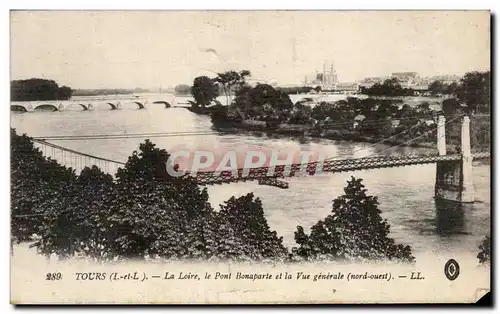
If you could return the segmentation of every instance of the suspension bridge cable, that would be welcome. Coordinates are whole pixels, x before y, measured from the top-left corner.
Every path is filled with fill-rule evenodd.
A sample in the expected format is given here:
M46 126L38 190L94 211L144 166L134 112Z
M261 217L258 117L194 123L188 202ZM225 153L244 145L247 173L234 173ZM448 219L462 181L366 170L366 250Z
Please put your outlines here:
M385 149L377 155L373 154L367 157L372 157L381 156L379 155L391 149L397 148L401 146L405 146L409 143L414 141L418 139L434 132L437 131L440 126L437 127L422 134L416 137L402 143L398 144L399 145L389 147ZM446 122L444 125L445 126L449 123L450 123L462 117L463 116L458 116Z
M135 133L113 134L100 134L78 135L65 135L43 136L33 137L33 138L38 139L42 139L69 138L75 138L96 137L100 137L111 136L109 137L118 136L128 136L157 135L161 135L165 134L170 135L178 135L204 133L208 131L181 131L179 132L162 132L140 133ZM210 131L208 132L212 132L216 133L218 132Z
M405 133L411 130L411 129L421 126L418 124L415 125L401 132L395 134L387 138L381 140L367 147L362 148L354 151L348 154L341 155L325 159L325 161L334 160L347 155L351 155L357 152L371 148L377 145L379 145L386 141L387 141L395 137Z
M61 141L68 141L91 140L102 140L123 139L146 138L174 137L191 136L219 135L221 133L215 132L211 133L205 132L201 133L183 134L167 134L145 135L138 135L132 136L128 135L116 136L103 136L97 137L93 136L81 137L59 137L61 138L55 137L36 137L36 139L44 140Z
M187 131L183 132L167 132L145 133L117 134L107 134L85 135L74 135L52 136L43 136L33 137L33 139L42 140L84 140L107 139L121 139L140 138L149 137L153 138L158 137L193 136L216 135L231 133L238 134L237 130L229 132L227 131L220 132L214 131ZM386 125L387 121L369 120L365 122L361 122L361 125L366 126ZM328 127L333 127L337 126L339 127L353 125L354 121L348 122L340 122L329 124ZM411 121L416 119L429 118L431 116L414 116L395 120L401 121ZM274 128L263 128L256 131L272 131L277 130Z
M47 142L46 140L42 140L38 138L33 138L33 141L43 145L44 152L46 147L56 148L64 152L67 152L86 157L94 159L98 161L109 162L123 165L126 163L118 161L104 158L84 153L61 146L51 143ZM391 137L383 139L367 147L360 149L355 152L369 148L382 143L391 139L397 136L407 132L412 129L419 126L418 124L408 129L393 135ZM438 129L436 128L413 139L407 141L396 146L392 146L388 148L383 151L384 152L390 149L399 147L407 144ZM328 158L321 162L337 159L343 156L337 156ZM461 117L463 115L460 115L455 118L445 123L445 125ZM367 157L374 156L373 154ZM184 132L178 132L183 134ZM384 124L388 122L385 121ZM186 134L190 132L185 132ZM162 133L158 135L163 135ZM348 154L351 155L352 153Z
M91 158L101 161L109 162L123 165L126 163L118 161L104 158L88 154L74 150L45 141L36 139L32 140L37 143L42 145L45 150L45 147L52 147L61 150L65 151L66 153L70 153Z

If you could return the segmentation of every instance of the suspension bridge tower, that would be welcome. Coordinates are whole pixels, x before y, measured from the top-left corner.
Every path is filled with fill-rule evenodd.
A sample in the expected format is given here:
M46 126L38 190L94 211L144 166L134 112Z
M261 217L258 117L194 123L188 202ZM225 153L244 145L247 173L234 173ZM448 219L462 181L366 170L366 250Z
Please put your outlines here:
M460 146L461 160L442 160L437 162L436 171L435 198L439 199L463 203L470 203L474 201L473 170L470 137L470 118L467 116L463 116L461 126L461 144ZM442 156L446 156L445 117L441 115L438 119L437 140L438 153Z

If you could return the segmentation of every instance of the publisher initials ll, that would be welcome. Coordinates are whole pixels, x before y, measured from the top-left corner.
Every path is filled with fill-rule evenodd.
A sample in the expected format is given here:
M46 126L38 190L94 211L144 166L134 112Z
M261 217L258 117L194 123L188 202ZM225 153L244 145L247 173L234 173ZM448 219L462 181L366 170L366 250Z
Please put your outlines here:
M424 278L425 277L421 276L421 272L412 272L411 275L410 279L413 280L423 280Z

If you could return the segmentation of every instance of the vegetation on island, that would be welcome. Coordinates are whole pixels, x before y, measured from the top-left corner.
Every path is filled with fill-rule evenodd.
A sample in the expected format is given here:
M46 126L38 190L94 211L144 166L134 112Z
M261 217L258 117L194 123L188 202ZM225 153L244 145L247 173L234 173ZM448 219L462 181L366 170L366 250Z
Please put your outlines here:
M441 81L433 81L428 87L428 92L433 96L446 96L450 99L456 99L460 104L464 104L465 109L470 113L489 113L490 109L491 95L490 91L491 85L490 71L479 72L479 71L467 72L458 82L453 82L448 84ZM410 88L403 88L397 78L390 78L381 83L377 83L368 88L364 87L361 88L361 93L371 96L411 96L415 95L415 91Z
M129 157L125 166L117 171L115 180L96 166L85 168L77 175L74 170L43 156L27 135L19 135L11 128L11 231L13 243L28 242L41 254L48 255L54 254L62 258L85 258L97 261L112 261L122 259L169 259L255 261L266 262L312 260L316 258L339 260L358 258L366 261L384 259L412 262L410 247L395 244L389 237L389 224L381 218L376 198L367 195L359 180L354 179L348 182L344 195L334 200L332 214L314 226L311 235L300 234L296 236L298 247L291 249L284 247L282 238L269 227L261 200L251 193L238 197L232 197L215 210L209 202L207 190L201 188L189 177L174 178L167 174L166 165L169 155L165 150L156 148L148 139ZM374 245L369 248L366 236L370 235Z
M11 101L24 101L53 100L67 100L71 98L73 91L69 86L60 86L55 82L56 81L38 78L30 78L32 79L20 80L15 80L11 81Z
M215 100L219 95L218 88L213 79L206 76L201 76L195 78L193 82L193 86L191 88L192 94L195 100L195 106L205 107L211 104L211 102Z
M246 82L248 71L226 73L223 77L232 77L233 85L229 84L235 95L229 107L214 107L205 114L211 114L214 126L219 129L234 128L257 130L268 132L288 134L299 134L332 139L375 142L391 137L387 144L403 145L430 146L435 144L437 116L444 113L449 121L460 114L472 114L472 144L474 149L483 150L490 146L489 117L483 115L489 113L489 72L475 72L467 73L454 90L457 94L442 101L441 110L433 110L429 102L423 101L417 106L406 105L403 99L393 98L363 98L351 97L333 102L315 102L306 98L294 104L285 90L266 84L259 84L252 86ZM206 106L217 97L217 90L220 78L197 77L195 81L193 93L196 101L195 105ZM377 95L402 95L406 92L394 78L385 82L378 87ZM459 144L459 121L447 124L448 143L455 146Z
M390 78L381 83L376 83L370 87L360 87L360 92L367 95L372 96L413 96L417 93L414 89L408 88L403 88L400 84L397 78Z
M220 73L213 79L214 82L219 84L227 100L227 103L229 103L229 97L233 91L238 92L246 83L246 78L251 76L251 72L247 70L243 70L238 72L233 70Z
M321 91L321 87L318 86L314 88L309 86L289 87L283 87L277 86L276 89L289 95L296 94L305 94L309 93L314 90L316 92L317 92Z

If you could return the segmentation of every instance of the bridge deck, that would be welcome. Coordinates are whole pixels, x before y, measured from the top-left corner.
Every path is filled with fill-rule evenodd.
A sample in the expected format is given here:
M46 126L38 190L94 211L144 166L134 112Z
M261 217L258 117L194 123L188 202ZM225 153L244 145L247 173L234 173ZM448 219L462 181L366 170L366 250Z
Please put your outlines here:
M333 173L339 172L397 167L434 163L439 161L454 160L461 160L462 155L458 154L453 154L449 155L405 155L381 156L345 159L328 159L322 162L316 162L304 164L280 165L273 168L264 167L245 169L236 169L232 171L224 171L220 172L212 171L201 171L194 174L187 172L184 175L194 177L197 182L202 185L206 185L228 183L241 181L258 180L264 181L271 179L302 176L309 175L318 175L322 173L329 172ZM91 167L97 163L113 164L116 169L124 166L123 162L108 159L83 153L76 151L38 139L33 139L34 142L45 147L64 152L82 158L78 164L81 168L86 167ZM472 153L473 160L486 159L490 157L490 152ZM70 163L77 160L73 158L69 158ZM52 153L51 157L57 154ZM68 160L68 158L63 158L63 160ZM65 166L75 166L73 164Z
M194 177L199 184L206 185L227 183L262 179L269 178L278 178L295 177L307 175L316 175L328 172L334 173L339 172L385 168L407 166L434 163L439 161L452 160L461 160L462 156L459 154L451 155L414 155L392 156L369 157L353 159L332 160L328 160L322 163L295 164L284 166L276 166L273 173L269 167L264 167L248 169L240 169L232 171L226 171L218 172L212 171L198 172ZM483 153L472 154L473 160L489 158L490 154L488 151ZM189 172L185 174L193 176Z

